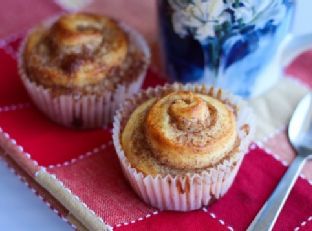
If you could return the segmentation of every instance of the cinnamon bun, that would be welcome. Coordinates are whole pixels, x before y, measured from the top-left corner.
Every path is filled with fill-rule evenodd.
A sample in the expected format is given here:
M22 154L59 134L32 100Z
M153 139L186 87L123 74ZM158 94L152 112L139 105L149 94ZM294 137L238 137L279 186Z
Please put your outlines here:
M126 156L134 167L146 174L154 175L159 173L163 173L167 174L171 172L192 170L196 171L216 165L226 157L232 154L238 148L239 140L237 133L235 116L232 108L217 99L205 94L188 91L176 91L174 92L150 99L138 106L131 115L121 135L121 143Z
M253 119L252 112L244 102L238 98L216 88L197 85L186 85L174 84L147 90L142 92L123 104L114 119L113 137L114 145L124 173L136 193L147 203L161 210L168 210L187 211L197 209L208 204L224 195L232 184L247 151L253 132Z
M108 76L110 71L114 68L121 65L125 59L128 49L128 42L126 34L119 26L117 22L106 17L89 14L79 13L61 16L48 30L42 26L35 30L29 35L25 46L24 57L24 64L29 76L37 82L46 86L78 87L98 83Z
M117 107L127 97L138 91L142 84L150 59L149 49L143 38L129 26L108 17L87 13L66 14L32 29L25 39L21 48L19 63L20 74L23 82L36 105L52 119L57 122L69 126L88 128L106 125L110 122ZM58 106L51 106L57 101ZM83 106L88 100L88 106Z

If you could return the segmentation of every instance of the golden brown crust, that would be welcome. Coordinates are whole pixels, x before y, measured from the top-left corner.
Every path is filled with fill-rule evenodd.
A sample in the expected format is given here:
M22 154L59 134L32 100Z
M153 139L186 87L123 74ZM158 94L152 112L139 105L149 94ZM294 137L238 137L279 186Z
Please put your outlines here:
M135 163L135 167L140 171L153 175L160 173L168 168L178 170L193 170L202 169L213 166L222 160L238 146L235 116L229 106L214 98L207 95L196 93L180 91L171 93L164 96L159 99L151 99L139 106L131 115L121 135L121 144L130 163Z
M62 16L49 28L45 26L41 26L37 28L30 33L26 42L23 57L24 61L24 65L28 74L36 81L46 86L57 86L69 88L74 87L81 87L90 84L95 84L106 78L109 72L114 68L122 64L128 52L128 41L126 33L119 27L118 23L113 20L106 17L83 13L77 13Z

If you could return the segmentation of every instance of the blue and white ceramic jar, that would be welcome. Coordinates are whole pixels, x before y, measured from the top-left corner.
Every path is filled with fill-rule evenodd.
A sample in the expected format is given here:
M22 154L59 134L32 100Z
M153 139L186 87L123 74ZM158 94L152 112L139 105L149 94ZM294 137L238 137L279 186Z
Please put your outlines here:
M254 96L275 82L276 78L268 75L263 75L264 70L272 60L276 53L280 44L286 36L291 24L294 6L294 0L158 0L158 7L160 31L167 71L172 81L178 81L183 83L192 82L213 84L231 91L246 98Z

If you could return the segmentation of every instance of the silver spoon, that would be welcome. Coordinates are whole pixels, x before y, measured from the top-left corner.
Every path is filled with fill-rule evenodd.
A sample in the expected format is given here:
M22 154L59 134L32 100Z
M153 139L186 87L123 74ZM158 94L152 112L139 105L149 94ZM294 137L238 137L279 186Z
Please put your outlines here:
M296 157L281 180L271 196L266 202L253 221L247 229L249 231L271 231L278 216L294 184L306 160L312 157L312 92L304 97L297 106L290 121L288 129L288 135L290 142L297 153Z

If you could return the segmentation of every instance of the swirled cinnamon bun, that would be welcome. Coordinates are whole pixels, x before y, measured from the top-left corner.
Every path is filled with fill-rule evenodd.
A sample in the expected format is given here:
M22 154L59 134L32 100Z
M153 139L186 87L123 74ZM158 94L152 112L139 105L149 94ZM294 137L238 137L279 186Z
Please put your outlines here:
M65 15L59 18L48 30L43 27L39 28L29 35L25 48L24 57L26 68L31 77L42 84L49 86L56 85L66 87L80 87L85 85L98 83L109 75L109 72L114 68L121 65L125 59L128 49L128 41L125 33L114 20L101 16L78 13L77 14Z
M113 138L115 149L125 176L138 196L148 204L161 210L167 210L186 211L198 209L209 204L224 195L228 190L233 182L248 148L253 132L253 119L252 112L242 100L222 90L202 85L190 85L172 84L149 89L140 93L124 103L114 117Z
M115 111L121 102L139 90L143 82L150 59L150 53L147 44L142 36L130 27L123 23L107 17L88 13L66 14L32 29L23 42L20 50L19 63L19 70L21 78L28 92L36 105L53 120L66 126L82 128L89 128L105 126L112 120Z
M120 26L118 22L108 17L85 13L76 13L62 16L49 27L43 26L36 28L30 33L26 42L23 54L23 63L29 77L34 81L47 87L58 87L63 90L70 89L82 89L86 92L91 93L109 89L112 90L118 84L126 79L131 80L145 67L148 62L142 53L131 43L125 30Z
M152 98L140 105L136 109L131 115L122 133L121 142L123 148L126 156L134 167L147 174L169 173L189 170L198 171L215 165L236 150L239 142L236 125L236 119L232 108L219 100L208 95L186 91L177 91L162 96L158 98Z

